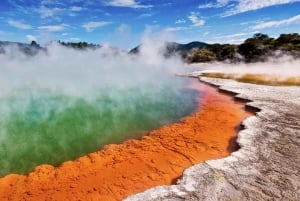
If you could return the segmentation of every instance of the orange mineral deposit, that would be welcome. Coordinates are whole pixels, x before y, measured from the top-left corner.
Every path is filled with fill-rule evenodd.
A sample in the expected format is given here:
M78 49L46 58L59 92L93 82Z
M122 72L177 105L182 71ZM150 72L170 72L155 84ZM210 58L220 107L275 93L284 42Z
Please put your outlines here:
M190 87L199 91L199 102L198 109L192 114L184 118L179 122L164 126L151 132L146 136L139 140L128 140L121 144L115 145L111 144L98 151L79 158L74 161L69 161L64 163L59 167L55 167L48 165L42 165L37 167L33 172L26 176L10 174L0 179L0 201L17 201L24 200L28 201L57 200L83 200L118 201L129 195L143 191L154 186L172 184L182 175L183 170L190 166L204 161L210 159L214 159L226 156L237 148L234 142L237 127L245 117L251 114L245 111L242 103L235 102L231 96L219 93L214 87L195 81Z

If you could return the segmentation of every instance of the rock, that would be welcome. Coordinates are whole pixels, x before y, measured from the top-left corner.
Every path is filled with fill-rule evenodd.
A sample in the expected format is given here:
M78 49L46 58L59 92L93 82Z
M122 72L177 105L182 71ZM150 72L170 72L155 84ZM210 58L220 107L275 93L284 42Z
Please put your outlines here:
M228 157L216 160L210 160L193 166L185 170L181 179L177 181L177 185L167 186L162 186L150 189L142 193L127 197L124 201L152 201L207 200L211 201L226 200L300 200L300 87L276 87L242 83L230 80L210 78L201 78L202 81L215 85L221 86L220 90L229 91L235 93L238 99L252 100L246 106L252 108L256 108L259 112L243 121L244 129L239 132L237 141L240 147L238 151L234 152Z

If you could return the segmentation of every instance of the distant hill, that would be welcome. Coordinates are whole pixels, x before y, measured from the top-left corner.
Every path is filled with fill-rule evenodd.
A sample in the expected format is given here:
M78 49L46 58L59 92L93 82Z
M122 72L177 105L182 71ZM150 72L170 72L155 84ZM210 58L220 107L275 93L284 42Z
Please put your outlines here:
M193 50L193 49L204 48L209 44L202 42L194 41L186 44L182 44L174 42L167 42L166 45L166 55L169 55L173 53L180 53ZM133 54L137 54L139 52L141 45L138 46L130 50L129 53Z
M288 56L296 59L300 59L300 34L298 33L280 34L279 38L273 38L261 33L255 33L253 37L246 39L242 44L209 44L202 42L194 41L186 44L182 44L174 42L167 42L164 52L158 52L167 58L173 55L181 57L184 61L188 63L223 62L230 63L245 62L249 63L254 62L262 62L266 61L270 58L277 58L288 55ZM17 43L19 42L0 41L0 54L4 54L7 50L6 46L12 45L16 47L27 55L35 56L40 51L47 51L47 47L44 48L39 46L34 40L31 44ZM93 44L89 44L85 42L80 42L76 43L72 42L66 42L68 43L57 41L60 45L78 50L83 50L88 49L95 50L102 47L101 45ZM130 54L138 54L141 48L141 44L127 52ZM111 50L117 54L125 51L118 48L111 47Z
M3 46L14 45L21 46L25 45L25 46L30 44L26 44L17 42L3 41L0 41L0 46L2 47Z
M92 49L94 50L102 47L101 45L95 44L84 42L68 42L58 41L59 44L66 47L77 49Z
M300 59L300 36L298 33L280 34L280 36L276 38L269 37L267 34L257 33L252 37L247 39L242 43L238 45L236 44L211 44L204 48L200 48L197 50L185 55L182 55L185 61L189 63L210 62L228 62L230 63L245 62L249 63L254 62L264 62L271 58L277 59L283 56L287 56L292 57L295 59Z
M5 54L6 52L6 47L11 46L15 46L17 49L25 54L32 56L37 54L39 51L44 50L45 50L44 48L40 47L41 46L34 41L31 42L31 44L22 43L18 42L4 41L0 41L0 54Z
M195 41L185 44L173 43L171 43L167 46L172 46L172 45L174 46L174 50L177 51L189 51L196 48L203 48L207 47L208 44L203 42Z

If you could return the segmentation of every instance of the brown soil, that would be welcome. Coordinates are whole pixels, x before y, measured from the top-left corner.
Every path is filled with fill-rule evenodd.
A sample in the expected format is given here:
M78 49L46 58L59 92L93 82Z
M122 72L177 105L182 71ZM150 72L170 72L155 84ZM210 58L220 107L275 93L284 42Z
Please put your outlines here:
M236 145L234 141L237 127L244 118L251 114L243 110L243 104L234 102L230 96L218 93L216 89L212 87L199 82L196 82L189 87L201 91L201 102L196 112L176 123L170 124L153 131L148 135L139 140L130 140L118 145L108 145L98 151L79 158L74 161L69 161L56 168L49 165L42 165L37 167L35 171L26 176L10 174L0 180L0 201L13 200L24 200L28 201L47 200L85 200L112 201L119 200L131 194L139 192L154 186L174 183L181 175L184 169L194 164L210 159L220 158L225 156L236 149Z

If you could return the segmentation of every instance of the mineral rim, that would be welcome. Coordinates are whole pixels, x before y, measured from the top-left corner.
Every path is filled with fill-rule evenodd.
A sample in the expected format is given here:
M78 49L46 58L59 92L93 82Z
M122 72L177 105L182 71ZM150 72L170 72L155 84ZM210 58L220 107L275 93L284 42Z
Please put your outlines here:
M150 189L142 193L128 197L125 201L156 201L207 200L211 201L224 200L279 200L300 201L300 87L276 87L242 83L230 80L210 78L201 78L202 81L219 86L221 90L235 93L237 98L252 101L247 103L246 106L257 110L256 115L249 117L243 121L244 129L238 133L238 142L240 149L229 156L221 159L213 160L209 160L191 167L185 170L182 177L176 185L168 186L162 186Z
M190 86L201 91L201 104L196 112L178 122L153 131L148 135L139 140L130 140L118 145L108 145L97 152L91 153L76 160L63 163L60 167L45 165L38 166L33 172L26 176L12 174L0 179L0 200L24 200L28 201L45 200L96 200L107 201L120 200L129 195L140 192L155 186L173 184L181 176L184 169L209 159L224 157L236 149L235 145L236 128L245 117L251 115L243 109L244 104L234 102L231 96L218 93L217 89L196 81L197 85ZM148 196L147 193L141 196L128 198L134 200L147 200L157 198L163 192L176 193L175 186L173 191L166 187L167 191L151 190L156 196ZM190 182L183 187L189 190L193 190L197 183ZM179 190L177 195L188 195L185 191ZM224 180L220 172L219 177L220 181ZM195 180L201 175L196 173ZM184 176L182 182L187 178L193 178ZM213 189L208 191L213 194Z

